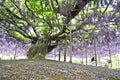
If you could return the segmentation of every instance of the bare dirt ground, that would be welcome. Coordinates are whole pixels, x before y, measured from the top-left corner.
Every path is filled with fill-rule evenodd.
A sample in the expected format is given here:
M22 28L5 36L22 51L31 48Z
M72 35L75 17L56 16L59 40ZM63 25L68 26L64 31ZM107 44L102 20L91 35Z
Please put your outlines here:
M46 60L17 60L11 61L5 60L1 60L0 63L0 80L120 80L120 71L109 69L101 67L90 66L84 65L76 64L61 62Z

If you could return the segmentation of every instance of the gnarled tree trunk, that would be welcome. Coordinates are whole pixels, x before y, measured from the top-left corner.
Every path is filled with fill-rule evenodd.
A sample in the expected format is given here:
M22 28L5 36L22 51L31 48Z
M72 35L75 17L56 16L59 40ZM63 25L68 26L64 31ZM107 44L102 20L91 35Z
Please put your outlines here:
M39 39L36 44L32 44L31 48L29 49L28 53L27 57L28 55L28 58L40 59L44 59L46 54L48 53L48 40L45 40Z
M56 42L55 44L50 44L50 40L48 39L38 39L39 40L35 43L37 44L32 44L32 45L28 52L27 56L30 60L31 58L34 59L45 59L46 54L47 54L57 46Z

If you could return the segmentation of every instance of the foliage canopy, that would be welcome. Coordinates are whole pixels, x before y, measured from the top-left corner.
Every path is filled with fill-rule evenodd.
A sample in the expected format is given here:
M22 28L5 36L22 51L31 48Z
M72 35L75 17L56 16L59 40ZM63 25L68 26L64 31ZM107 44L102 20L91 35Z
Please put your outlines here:
M59 41L66 38L70 32L75 33L79 31L79 38L82 39L93 41L92 38L98 38L98 34L99 35L106 36L103 38L107 40L114 39L113 36L109 36L107 35L115 31L119 30L120 20L120 2L119 0L115 1L117 0L1 0L0 3L0 29L2 29L8 32L8 34L9 34L16 38L19 38L18 36L22 36L20 38L24 38L23 37L31 40L31 42L35 44L38 40L43 39L43 40L46 39L48 40L48 46L51 46L52 44L52 40L55 44ZM25 39L24 39L22 40L27 40Z

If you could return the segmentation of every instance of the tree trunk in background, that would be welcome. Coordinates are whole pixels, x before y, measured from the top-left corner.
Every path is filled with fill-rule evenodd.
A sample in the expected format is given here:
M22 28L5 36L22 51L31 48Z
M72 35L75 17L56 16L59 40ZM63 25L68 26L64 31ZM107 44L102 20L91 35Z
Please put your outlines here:
M59 44L59 52L58 59L60 62L61 56L61 48Z
M82 56L82 62L80 63L84 64L83 53Z
M112 68L112 59L111 54L110 45L108 43L108 49L110 61L107 62L110 63L110 67Z
M72 34L70 29L70 61L68 62L72 63Z
M87 57L88 59L88 48L86 44L85 48L86 58L86 66L88 62L88 61Z
M101 62L100 59L100 54L98 57L98 61L99 65L98 63L99 66Z
M97 56L96 45L96 39L94 39L94 50L95 60L95 64L97 67Z
M15 60L17 56L17 40L16 43L14 50L15 48L15 53L13 59Z
M67 45L67 39L65 39L65 44L64 48L65 46L64 51L64 62L66 62L66 57Z

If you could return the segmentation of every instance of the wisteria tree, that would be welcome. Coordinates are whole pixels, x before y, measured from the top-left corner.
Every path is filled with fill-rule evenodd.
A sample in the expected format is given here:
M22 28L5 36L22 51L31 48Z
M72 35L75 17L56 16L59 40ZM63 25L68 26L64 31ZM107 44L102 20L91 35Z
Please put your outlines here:
M31 40L32 45L28 52L28 58L32 58L36 57L40 58L44 58L46 54L56 47L59 44L57 44L60 40L69 39L68 33L69 35L71 31L73 33L79 31L80 31L80 34L86 33L87 32L92 34L93 35L94 31L92 31L96 28L99 29L99 32L104 31L106 32L106 26L111 25L115 25L119 26L120 19L119 13L120 5L119 7L120 2L115 0L98 0L100 1L94 0L1 0L0 3L0 28L4 30L14 37L15 37L19 38L19 36L25 37L23 38ZM110 8L114 9L115 10L110 10ZM87 26L88 28L86 29L85 27ZM109 28L111 27L107 27L107 29ZM106 35L107 33L103 34ZM91 38L94 36L89 37ZM91 42L93 42L92 39ZM106 38L107 40L107 35Z

